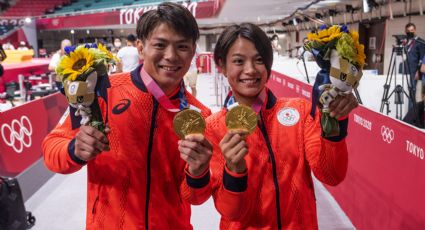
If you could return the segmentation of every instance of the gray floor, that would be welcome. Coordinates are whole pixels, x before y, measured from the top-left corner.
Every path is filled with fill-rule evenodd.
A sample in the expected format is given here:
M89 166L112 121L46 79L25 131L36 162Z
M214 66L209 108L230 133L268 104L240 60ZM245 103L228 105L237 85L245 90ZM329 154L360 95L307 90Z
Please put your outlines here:
M64 175L56 174L46 183L30 198L26 201L26 208L34 214L37 219L36 225L31 229L38 230L77 230L84 229L85 223L86 191L86 171L85 168L71 175ZM315 181L317 203L319 224L319 229L328 230L342 230L355 229L345 214L340 208L333 198L323 186L320 182ZM210 230L218 229L219 221L219 216L214 207L212 200L209 200L201 206L192 206L192 223L195 230ZM214 92L222 90L214 88L214 78L210 76L205 75L198 78L198 97L205 105L209 105L212 110L216 111L220 106Z
M36 193L26 202L26 207L37 219L36 225L31 229L36 230L75 230L84 229L85 223L86 193L86 171L84 167L81 171L70 175L66 175L56 174ZM316 193L318 210L319 229L328 230L342 230L355 229L354 227L335 201L321 183L315 180ZM200 206L192 206L192 224L195 230L210 230L218 229L219 220L219 216L214 207L212 199Z

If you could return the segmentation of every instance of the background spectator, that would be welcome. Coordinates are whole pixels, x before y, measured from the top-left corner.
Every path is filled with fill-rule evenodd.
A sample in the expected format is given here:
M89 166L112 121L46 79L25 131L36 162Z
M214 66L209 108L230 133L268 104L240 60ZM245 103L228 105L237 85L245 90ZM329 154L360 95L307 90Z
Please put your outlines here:
M17 49L18 50L29 50L27 46L25 41L21 41Z
M120 60L121 61L117 64L117 68L116 72L129 72L135 69L139 64L140 56L139 58L139 53L136 47L135 48L135 43L137 39L133 34L129 34L126 39L127 45L123 47L118 51L117 56Z

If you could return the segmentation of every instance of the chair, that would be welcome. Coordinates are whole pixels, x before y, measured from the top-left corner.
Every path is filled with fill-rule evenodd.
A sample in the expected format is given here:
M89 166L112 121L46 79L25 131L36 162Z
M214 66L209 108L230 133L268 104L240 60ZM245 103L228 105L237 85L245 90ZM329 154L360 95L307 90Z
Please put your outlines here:
M32 94L32 86L31 82L27 81L24 81L23 83L25 90L25 101L29 101L28 100L29 97L29 100L33 100L34 98L34 96Z
M19 89L19 84L16 82L8 82L10 83L6 83L6 98L11 104L13 108L15 106L13 102L15 95L15 91Z

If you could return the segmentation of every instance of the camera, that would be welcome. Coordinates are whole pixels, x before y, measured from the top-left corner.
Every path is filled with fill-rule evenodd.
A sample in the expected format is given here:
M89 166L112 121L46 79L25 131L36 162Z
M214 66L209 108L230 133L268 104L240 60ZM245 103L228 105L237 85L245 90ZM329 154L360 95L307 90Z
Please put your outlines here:
M407 36L405 35L394 35L392 36L396 39L396 43L399 47L399 45L402 45L403 41L407 39Z

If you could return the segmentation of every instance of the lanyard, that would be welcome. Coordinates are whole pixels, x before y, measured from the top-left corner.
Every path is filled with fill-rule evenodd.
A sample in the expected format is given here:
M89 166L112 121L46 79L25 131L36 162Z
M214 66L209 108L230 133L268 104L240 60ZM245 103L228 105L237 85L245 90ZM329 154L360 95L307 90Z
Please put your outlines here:
M414 39L412 39L408 45L409 45L407 52L409 53L411 49L412 49L414 45L416 40Z
M257 98L254 102L251 107L258 115L266 99L267 92L265 87L260 93ZM229 109L238 105L238 101L237 103L233 95L232 91L230 91L228 95L229 99L227 103L226 104L226 108Z
M165 94L163 91L153 79L144 69L142 66L140 73L141 77L141 78L147 89L161 105L163 107L169 111L172 112L178 112L188 107L188 104L187 99L185 93L185 89L183 81L182 81L180 85L180 89L178 93L178 97L180 101L180 103L179 107L175 106Z

